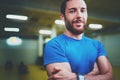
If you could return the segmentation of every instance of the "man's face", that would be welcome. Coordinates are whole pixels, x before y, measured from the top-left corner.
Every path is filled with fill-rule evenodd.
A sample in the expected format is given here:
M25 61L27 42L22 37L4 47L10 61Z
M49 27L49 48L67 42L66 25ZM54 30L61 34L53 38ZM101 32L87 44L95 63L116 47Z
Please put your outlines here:
M67 30L68 30L73 34L78 35L84 32L85 28L86 28L87 16L87 8L85 2L82 0L71 0L66 3L65 16L64 17L65 23Z

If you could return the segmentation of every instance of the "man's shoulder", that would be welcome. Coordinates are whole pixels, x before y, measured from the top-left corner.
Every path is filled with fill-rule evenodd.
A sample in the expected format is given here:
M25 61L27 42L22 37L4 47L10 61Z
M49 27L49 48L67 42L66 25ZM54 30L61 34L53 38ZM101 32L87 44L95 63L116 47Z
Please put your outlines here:
M97 39L86 37L85 38L87 42L88 40L88 42L93 44L95 47L100 47L98 46L103 45L101 41Z
M99 41L90 37L84 36L84 39L90 41L94 41L96 42Z
M49 44L58 43L63 41L64 37L63 38L63 34L61 34L53 38L49 41L46 43Z
M98 45L100 43L102 42L96 39L85 36L84 35L84 40L92 43Z

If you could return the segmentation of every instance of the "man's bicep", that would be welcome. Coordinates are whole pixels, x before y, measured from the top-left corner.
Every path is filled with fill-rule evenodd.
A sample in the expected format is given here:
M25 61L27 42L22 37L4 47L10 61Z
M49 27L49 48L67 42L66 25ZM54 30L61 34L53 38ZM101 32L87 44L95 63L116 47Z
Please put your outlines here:
M54 72L54 70L55 68L67 70L71 72L71 68L69 63L67 62L61 62L59 63L55 63L47 64L46 67L47 72L48 76L52 75Z
M112 67L108 59L104 56L100 56L98 59L98 65L101 73L104 74L108 72L112 73Z

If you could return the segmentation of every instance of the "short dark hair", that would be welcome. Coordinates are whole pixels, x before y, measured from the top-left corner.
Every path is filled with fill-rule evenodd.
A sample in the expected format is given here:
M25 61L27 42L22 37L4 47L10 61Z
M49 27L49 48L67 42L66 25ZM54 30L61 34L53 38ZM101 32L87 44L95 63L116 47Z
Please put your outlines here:
M65 13L66 5L67 1L71 1L69 0L62 0L61 6L61 10L60 8L62 14L65 15ZM86 0L82 0L84 1Z
M61 10L60 8L62 14L65 15L65 10L67 1L70 1L68 0L62 0L61 6Z

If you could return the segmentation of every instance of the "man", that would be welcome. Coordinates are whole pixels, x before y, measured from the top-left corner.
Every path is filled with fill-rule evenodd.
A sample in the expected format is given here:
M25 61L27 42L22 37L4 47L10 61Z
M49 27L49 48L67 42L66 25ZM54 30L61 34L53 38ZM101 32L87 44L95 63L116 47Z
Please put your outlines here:
M113 80L112 66L106 57L106 53L103 46L100 42L89 38L83 35L84 32L86 28L87 16L87 7L84 0L65 0L62 2L61 9L61 19L64 20L66 28L65 32L50 41L45 45L44 54L44 65L46 68L48 75L48 80Z

